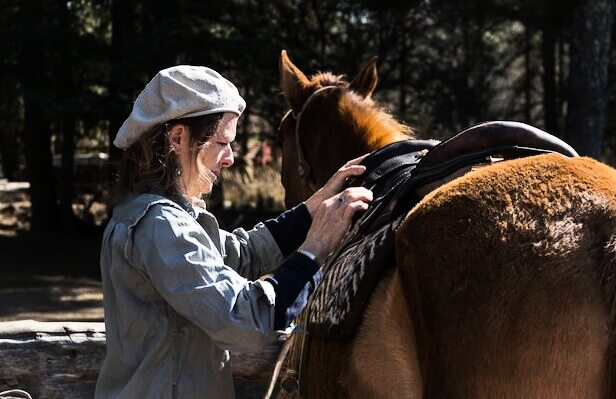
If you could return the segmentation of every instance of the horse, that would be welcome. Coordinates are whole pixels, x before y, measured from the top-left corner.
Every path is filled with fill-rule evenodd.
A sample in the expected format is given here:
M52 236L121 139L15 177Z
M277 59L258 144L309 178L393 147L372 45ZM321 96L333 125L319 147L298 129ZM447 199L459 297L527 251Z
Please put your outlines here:
M310 325L305 326L299 382L301 398L616 398L616 170L590 158L545 154L499 162L473 171L435 188L414 205L395 232L395 264L383 274L368 300L356 333L344 340L311 335ZM325 183L342 164L361 155L414 136L411 130L371 99L378 80L376 58L366 62L352 81L326 71L307 77L282 50L280 58L280 86L292 108L282 117L277 136L283 155L281 175L287 208L300 203Z

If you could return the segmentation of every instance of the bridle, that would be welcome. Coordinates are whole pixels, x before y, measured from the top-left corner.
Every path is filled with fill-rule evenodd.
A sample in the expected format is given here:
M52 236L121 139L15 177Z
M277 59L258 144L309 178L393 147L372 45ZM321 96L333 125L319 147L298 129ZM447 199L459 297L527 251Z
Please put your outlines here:
M298 161L298 174L300 178L309 188L315 192L319 189L310 176L311 172L311 168L305 156L300 139L300 125L301 117L312 100L320 93L326 90L339 88L340 86L328 85L330 86L325 86L318 89L311 94L304 103L300 111L297 115L291 114L295 120L295 139Z

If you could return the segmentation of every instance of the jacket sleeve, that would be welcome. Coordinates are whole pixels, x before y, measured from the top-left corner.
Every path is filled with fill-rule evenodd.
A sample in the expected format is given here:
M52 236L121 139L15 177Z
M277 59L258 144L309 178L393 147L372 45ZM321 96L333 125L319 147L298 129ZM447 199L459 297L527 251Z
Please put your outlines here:
M221 239L225 253L225 263L235 269L243 276L254 279L276 270L283 260L294 252L305 239L312 221L311 217L304 203L284 212L276 218L258 224L251 230L247 231L241 228L235 229L232 234L221 230Z
M224 255L224 260L226 264L234 269L241 275L250 279L255 279L277 269L284 259L279 246L269 230L263 223L259 223L252 229L248 231L242 228L237 228L230 233L220 229L220 234Z
M304 202L298 205L284 212L275 218L267 220L264 223L272 235L281 250L283 256L287 257L293 253L304 241L312 222L311 216Z
M186 213L172 207L156 205L152 207L135 227L131 263L145 272L158 292L175 310L205 331L220 348L235 351L253 351L261 349L273 336L275 295L273 287L266 281L249 281L225 264L214 243L197 222Z

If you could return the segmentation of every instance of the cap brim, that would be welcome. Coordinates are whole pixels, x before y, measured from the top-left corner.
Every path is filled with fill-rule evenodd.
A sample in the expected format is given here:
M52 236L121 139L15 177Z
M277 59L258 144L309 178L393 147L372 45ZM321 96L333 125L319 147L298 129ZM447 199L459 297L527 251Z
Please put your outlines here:
M200 111L188 113L178 117L175 119L180 119L184 118L201 116L210 114L219 113L223 113L228 112L233 113L239 116L242 114L237 109L233 109L225 107L220 107L222 108L218 108Z

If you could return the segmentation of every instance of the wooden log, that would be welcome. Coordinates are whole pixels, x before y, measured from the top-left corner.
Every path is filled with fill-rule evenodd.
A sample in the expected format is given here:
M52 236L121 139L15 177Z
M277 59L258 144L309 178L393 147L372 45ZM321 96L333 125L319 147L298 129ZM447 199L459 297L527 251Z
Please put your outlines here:
M0 391L16 388L24 389L32 394L34 398L57 399L72 399L93 397L95 382L105 354L105 333L104 322L41 322L26 320L18 321L0 322ZM232 367L235 380L268 381L271 376L275 362L283 340L272 343L261 353L232 354Z

